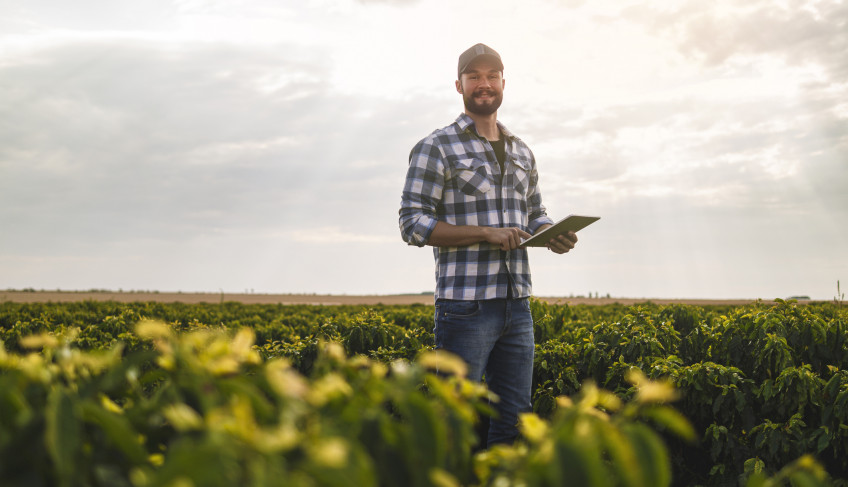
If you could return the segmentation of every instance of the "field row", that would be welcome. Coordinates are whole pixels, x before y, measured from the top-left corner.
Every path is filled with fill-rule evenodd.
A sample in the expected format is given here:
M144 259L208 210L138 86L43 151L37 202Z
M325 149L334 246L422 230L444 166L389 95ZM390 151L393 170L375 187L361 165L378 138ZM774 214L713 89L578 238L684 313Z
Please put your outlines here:
M358 478L362 485L494 485L501 478L530 485L562 485L566 478L582 479L577 485L721 485L794 477L826 486L825 470L839 485L848 474L848 349L846 310L836 304L755 303L747 306L620 305L592 306L556 305L533 300L536 342L534 414L523 418L521 444L478 452L475 425L489 410L486 387L467 383L459 375L429 373L434 369L461 371L462 363L433 351L432 306L310 306L99 302L0 304L1 453L18 461L3 463L0 480L7 485L168 485L185 480L194 485L274 484L273 479L287 479L289 485L341 485L344 478ZM212 460L220 467L198 470L191 466Z

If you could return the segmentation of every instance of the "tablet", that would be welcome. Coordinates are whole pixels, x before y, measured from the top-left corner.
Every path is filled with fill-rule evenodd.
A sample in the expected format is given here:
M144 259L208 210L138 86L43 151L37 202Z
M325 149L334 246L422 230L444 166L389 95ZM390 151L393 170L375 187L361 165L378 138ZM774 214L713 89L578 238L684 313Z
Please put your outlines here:
M545 247L549 241L559 235L572 231L579 231L592 223L600 219L600 217L576 215L571 215L561 220L543 231L536 234L521 243L520 248L531 247Z

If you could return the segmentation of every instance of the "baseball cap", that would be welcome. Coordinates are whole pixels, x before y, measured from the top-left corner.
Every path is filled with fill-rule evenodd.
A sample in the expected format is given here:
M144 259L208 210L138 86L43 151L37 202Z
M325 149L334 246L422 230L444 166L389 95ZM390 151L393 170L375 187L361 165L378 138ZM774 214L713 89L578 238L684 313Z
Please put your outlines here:
M471 63L479 57L486 56L494 60L497 66L500 70L504 69L502 61L499 54L492 48L481 43L478 43L465 51L460 55L458 65L458 79L460 78L462 73L466 70Z

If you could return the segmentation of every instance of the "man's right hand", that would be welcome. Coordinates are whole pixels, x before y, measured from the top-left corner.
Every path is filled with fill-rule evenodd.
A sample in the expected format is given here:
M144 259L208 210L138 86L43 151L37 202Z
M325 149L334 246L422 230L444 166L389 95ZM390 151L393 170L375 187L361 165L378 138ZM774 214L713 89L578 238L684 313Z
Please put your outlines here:
M485 234L486 241L492 244L499 246L501 250L512 250L517 248L521 245L522 241L531 237L531 234L514 227L501 228L495 227L483 227L486 229Z

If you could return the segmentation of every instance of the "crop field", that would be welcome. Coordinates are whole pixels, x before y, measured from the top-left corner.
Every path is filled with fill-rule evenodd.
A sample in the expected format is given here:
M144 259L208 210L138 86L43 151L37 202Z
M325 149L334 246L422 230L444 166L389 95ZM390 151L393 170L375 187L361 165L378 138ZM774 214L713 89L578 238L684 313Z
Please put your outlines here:
M483 486L848 485L848 309L839 302L763 302L711 304L612 303L591 305L533 298L531 307L535 322L534 411L521 417L519 443L485 450L479 447L478 430L492 412L493 395L482 385L463 379L464 363L433 348L431 295L410 304L323 302L304 304L237 302L210 294L205 302L164 302L153 298L130 301L83 299L47 302L0 302L0 486Z

